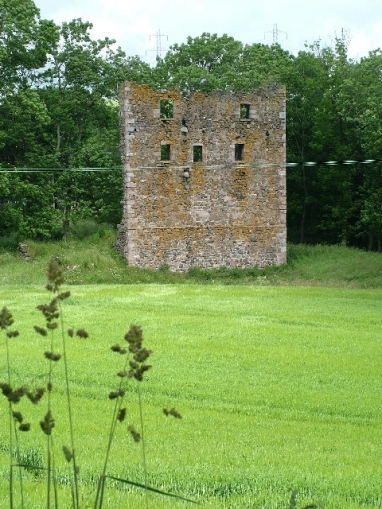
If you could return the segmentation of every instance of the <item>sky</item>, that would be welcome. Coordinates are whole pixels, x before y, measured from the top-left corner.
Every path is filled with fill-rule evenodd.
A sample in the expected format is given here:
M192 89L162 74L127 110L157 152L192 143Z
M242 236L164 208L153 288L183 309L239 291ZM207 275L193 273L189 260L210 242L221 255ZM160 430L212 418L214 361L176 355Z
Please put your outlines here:
M348 55L352 58L358 59L367 55L369 51L382 48L382 0L198 0L100 0L34 0L43 19L53 19L57 24L77 18L93 23L92 39L101 39L105 37L116 39L116 44L129 56L137 55L148 63L154 64L157 54L163 57L166 50L173 44L187 43L187 36L198 37L204 32L221 35L226 34L246 44L260 43L267 44L277 42L285 49L294 54L304 49L304 43L311 44L319 40L323 46L332 46L336 37L345 34L349 42Z

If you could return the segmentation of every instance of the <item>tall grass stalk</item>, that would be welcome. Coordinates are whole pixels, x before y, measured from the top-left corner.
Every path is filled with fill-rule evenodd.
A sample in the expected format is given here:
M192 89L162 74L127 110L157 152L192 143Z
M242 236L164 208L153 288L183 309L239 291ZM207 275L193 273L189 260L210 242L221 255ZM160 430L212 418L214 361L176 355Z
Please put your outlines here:
M122 408L122 404L124 399L126 381L133 378L138 382L139 405L142 419L142 409L139 388L139 384L143 379L143 374L152 367L145 362L153 352L143 347L143 337L141 328L132 324L124 339L129 343L128 350L122 347L118 344L112 345L111 350L118 354L125 355L128 351L131 357L127 356L122 370L117 373L120 378L118 390L109 394L109 399L115 399L115 403L108 439L107 447L101 475L99 480L94 508L101 509L103 501L107 467L113 439L118 421L124 422L126 414L126 408ZM142 441L142 423L140 435L131 424L128 428L135 442ZM147 471L145 463L146 463L144 448L144 443L142 443L143 451L143 460L145 472ZM147 488L146 490L146 507L148 507ZM145 485L147 486L147 475Z
M10 489L10 507L13 508L13 427L14 425L12 413L12 404L8 399L9 421L9 459L10 463L9 467L10 483L9 485ZM8 383L11 387L10 364L9 341L8 334L6 334L6 345L7 367ZM20 485L22 488L22 483L20 479ZM22 498L22 508L23 506L23 496ZM12 321L13 322L12 317L10 317Z
M9 485L10 491L10 505L11 509L13 508L13 425L12 408L12 404L8 399L9 426L9 469L10 481ZM6 334L6 349L7 367L8 383L11 387L10 366L10 362L9 343L8 334ZM12 317L9 318L13 321Z
M141 435L142 451L142 455L144 472L144 476L145 486L148 486L148 478L147 467L146 456L145 437L144 428L143 411L142 398L141 393L140 386L138 383L137 389L138 395L139 409L140 423ZM146 509L149 509L148 491L146 488L145 493L145 497Z
M66 342L66 336L64 330L64 326L61 302L59 300L60 319L63 353L65 382L69 424L71 447L71 457L68 453L65 447L63 449L64 453L69 461L72 460L73 472L73 481L71 484L73 508L78 509L79 507L79 494L78 471L78 467L76 461L76 450L75 446L73 416L71 400L69 377L68 360Z
M13 411L12 402L13 400L16 404L23 394L23 387L12 393L11 384L11 369L10 356L9 339L19 335L18 331L8 331L9 328L14 322L13 316L5 306L0 313L0 328L6 331L6 356L7 376L8 384L1 384L0 387L2 388L3 394L7 396L8 411L9 419L9 476L10 480L9 485L10 508L13 509L14 505L14 500L13 493L14 489L13 474L13 458L15 451L16 453L17 463L20 464L20 449L16 421L22 422L22 418L21 414ZM22 471L21 467L19 465L19 477L21 501L21 508L24 509L24 497ZM16 451L14 449L13 434L15 435Z
M53 385L52 382L52 371L53 363L51 359L49 363L48 382L48 405L47 403L48 410L46 415L48 423L47 427L44 429L43 424L41 428L46 432L48 461L47 489L47 509L50 509L51 489L51 484L53 479L55 507L58 508L57 499L57 490L55 470L53 440L51 432L54 422L52 415L51 406L51 394ZM53 352L53 330L50 335L51 337L51 341L50 345L51 349L51 352Z
M101 474L98 482L96 496L95 500L94 509L98 509L102 507L103 500L107 466L111 450L111 447L117 423L117 417L121 409L123 398L124 393L122 389L122 383L123 379L120 378L119 386L116 392L118 396L115 398L115 402L109 432L107 445ZM126 371L128 359L126 358L124 369L123 371Z
M40 427L46 438L46 451L47 467L42 469L46 471L46 509L59 509L59 497L57 468L58 462L53 431L55 427L53 391L55 379L55 365L63 358L64 381L69 424L70 448L64 445L62 448L66 461L72 463L73 471L70 476L71 504L74 509L80 509L78 468L76 457L74 425L69 377L68 349L61 302L70 296L70 292L61 292L61 286L64 281L63 270L53 258L49 263L47 272L48 282L46 289L52 294L52 298L48 304L41 304L37 306L45 319L45 327L34 325L35 332L49 339L49 348L44 354L49 363L46 386L32 391L25 387L13 390L11 386L11 370L9 338L17 336L19 332L7 330L13 323L12 316L5 307L0 313L0 328L6 329L6 345L7 383L0 383L3 394L7 397L9 414L10 488L10 509L15 509L13 467L19 466L20 478L21 508L24 509L24 493L22 479L22 468L32 470L41 469L41 465L31 465L29 460L21 461L20 449L17 430L28 431L31 424L24 423L21 413L13 411L13 407L25 394L35 404L39 402L45 392L47 392L47 408L45 416L40 422ZM143 346L143 335L140 326L132 325L124 337L128 345L125 349L118 344L111 346L112 351L125 356L124 367L117 374L119 381L117 390L109 393L109 399L115 402L102 470L98 481L94 509L101 509L103 505L106 478L110 478L120 483L128 484L144 489L146 509L150 506L147 490L183 500L187 499L148 486L148 479L143 424L142 397L140 387L145 372L152 367L146 363L152 352ZM131 423L126 427L135 442L141 441L145 481L144 485L112 475L107 473L113 439L115 435L118 422L122 423L126 417L126 408L122 407L127 386L134 379L137 385L140 425L140 434ZM66 331L69 337L88 338L88 333L83 329L78 329L75 333L71 328ZM57 345L56 331L59 327L61 332L62 355ZM14 434L16 438L16 447L17 465L13 463L14 447ZM179 413L172 409L165 414L180 417Z
M54 330L59 327L58 319L60 319L65 382L71 445L71 449L64 446L63 451L67 461L72 462L73 472L71 482L72 504L74 509L79 509L79 496L78 467L76 463L74 432L66 339L61 302L70 296L70 292L61 292L61 286L64 281L63 272L56 260L50 259L47 273L48 281L47 290L53 294L53 298L49 304L44 304L37 306L46 319L46 328L35 326L35 331L45 336L50 330L50 350L45 352L45 356L49 361L48 386L48 411L43 421L40 423L43 431L47 436L48 462L47 489L47 509L50 509L51 491L52 484L54 492L55 509L58 507L57 480L53 442L52 430L55 425L52 413L53 364L61 359L61 354L55 353ZM126 355L123 369L117 373L119 380L118 389L109 393L109 399L115 399L115 403L109 433L105 456L97 487L94 509L101 509L103 505L107 469L113 440L118 422L124 422L126 414L126 408L122 408L128 380L135 379L138 384L138 395L140 409L141 433L140 435L131 424L127 427L136 443L142 439L143 431L143 420L141 394L139 388L139 384L143 379L144 373L152 367L146 363L152 352L143 347L143 335L140 327L132 325L124 338L128 344L128 348L123 348L118 344L112 346L111 350L116 353ZM143 459L145 475L145 485L147 493L147 468L144 442L142 441ZM88 333L83 329L78 329L75 335L81 338L88 338ZM68 337L74 337L73 329L68 329ZM146 508L148 508L148 498L146 492ZM119 479L120 482L130 482L125 479Z
M16 421L14 420L13 425L14 423L14 428L16 447L16 454L18 466L19 478L20 489L21 503L21 508L23 509L24 507L24 498L23 477L22 468L20 465L21 460L20 455L20 448L19 437L17 429Z
M61 286L64 281L63 273L56 261L52 259L49 263L47 272L48 282L46 289L52 293L53 298L49 304L43 304L38 306L46 320L46 328L35 326L35 331L44 336L47 334L47 330L50 330L50 350L45 352L45 356L49 361L48 384L48 410L44 420L40 422L41 427L43 431L47 436L48 471L47 480L47 507L50 508L51 491L51 484L53 483L55 507L58 507L57 481L55 464L52 429L55 425L52 413L52 404L51 395L53 387L53 379L52 372L54 363L60 360L61 354L55 353L54 330L59 327L57 320L60 319L60 324L62 343L64 366L64 373L68 414L71 449L64 446L63 451L68 462L72 462L73 470L73 475L71 479L72 504L74 509L79 509L78 468L76 462L74 439L74 431L69 380L69 375L66 342L61 302L70 296L70 292L61 292ZM85 330L81 329L76 334L81 337L89 337ZM69 328L68 332L69 336L73 337L73 330Z

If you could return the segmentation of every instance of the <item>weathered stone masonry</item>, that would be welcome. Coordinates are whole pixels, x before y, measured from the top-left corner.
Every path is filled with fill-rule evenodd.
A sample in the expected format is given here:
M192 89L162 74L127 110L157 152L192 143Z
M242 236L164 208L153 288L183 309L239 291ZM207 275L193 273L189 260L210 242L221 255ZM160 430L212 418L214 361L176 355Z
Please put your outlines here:
M129 264L149 268L158 268L164 265L175 271L184 271L194 266L207 268L218 267L261 267L271 264L283 264L286 260L286 189L285 164L285 89L277 85L268 86L249 93L196 93L184 97L176 88L162 93L149 87L126 82L121 89L120 104L120 115L124 172L124 212L119 234L120 247Z

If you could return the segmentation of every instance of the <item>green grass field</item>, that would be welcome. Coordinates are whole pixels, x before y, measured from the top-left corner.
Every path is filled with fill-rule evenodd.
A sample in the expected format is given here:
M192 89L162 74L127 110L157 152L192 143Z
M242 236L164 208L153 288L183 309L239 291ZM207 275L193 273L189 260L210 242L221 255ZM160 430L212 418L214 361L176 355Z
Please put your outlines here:
M197 500L202 507L239 509L256 508L288 508L292 490L297 489L297 508L319 500L327 509L382 508L382 289L354 288L378 286L380 255L370 253L369 266L362 270L343 247L345 270L337 277L332 260L332 285L324 287L331 274L311 271L310 265L324 264L323 248L317 248L316 255L307 247L288 266L260 277L279 278L279 287L261 279L251 286L246 275L242 284L234 284L235 274L219 285L213 277L198 272L197 277L212 284L151 284L119 284L75 285L71 287L72 297L63 303L65 327L85 327L91 335L88 340L70 339L69 352L71 391L73 399L78 463L80 467L83 507L92 507L97 476L103 459L112 407L107 395L118 383L116 372L122 368L122 358L109 350L112 343L121 342L131 323L142 325L147 347L154 351L151 361L153 366L142 386L149 481L152 486ZM4 254L1 263L0 309L5 304L14 315L21 336L11 342L12 377L14 384L40 385L45 383L48 364L43 355L48 346L47 340L32 332L33 325L44 325L35 306L49 300L49 295L36 283L38 261L25 263ZM139 482L144 481L140 446L132 441L123 423L117 433L109 469L111 474ZM32 421L32 430L22 435L21 450L31 462L44 461L44 437L38 424L47 410L43 399L37 408L24 401L21 408ZM62 364L56 363L52 410L56 419L54 439L58 449L69 441L64 392ZM6 399L1 397L0 407L0 507L8 507L8 436ZM117 485L108 487L105 507L117 509L124 507L145 508L145 502L141 491ZM44 508L45 481L26 473L27 509ZM60 453L58 462L61 507L69 507L68 470ZM155 494L150 496L150 506L157 509L194 506ZM129 394L128 421L138 425L139 410L133 384ZM163 416L162 408L173 406L183 415L182 421ZM0 357L0 380L6 377L4 353ZM294 270L296 281L305 282L305 286L292 286ZM23 263L31 277L21 277ZM2 271L14 263L13 274Z

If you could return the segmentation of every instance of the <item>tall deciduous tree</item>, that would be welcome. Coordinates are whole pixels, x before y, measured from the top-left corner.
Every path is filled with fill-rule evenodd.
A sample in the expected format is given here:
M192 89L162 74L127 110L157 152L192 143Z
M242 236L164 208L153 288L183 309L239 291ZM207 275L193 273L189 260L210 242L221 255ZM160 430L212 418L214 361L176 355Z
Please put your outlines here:
M302 162L313 161L324 161L362 158L360 131L349 117L348 111L344 104L344 96L350 93L355 98L352 81L357 64L347 57L347 38L338 38L334 48L323 48L317 43L300 52L294 61L293 70L288 81L287 124L288 137L287 142L289 160ZM294 233L299 226L299 236L295 235L294 240L306 241L347 242L354 232L357 215L355 196L359 187L359 172L356 166L338 166L318 165L314 167L303 166L288 171L288 224Z
M216 89L225 88L227 84L226 75L234 72L236 62L241 58L243 49L242 43L227 35L219 36L215 34L204 33L198 38L187 37L187 43L180 45L176 44L171 47L163 60L158 59L154 74L154 80L157 86L169 88L175 86L184 92L203 91L207 92Z
M370 52L368 56L361 59L347 83L342 96L343 111L358 133L363 157L370 159L382 158L382 50L378 49ZM377 247L378 251L382 251L382 164L364 164L360 169L361 182L358 197L359 212L356 230L359 237L367 239L367 243L369 250Z
M54 44L49 51L47 69L39 76L43 86L39 92L47 106L51 117L51 127L52 147L56 151L57 163L63 166L70 166L86 135L87 128L97 121L98 110L103 108L106 99L116 97L118 85L122 80L121 72L125 55L120 49L113 50L114 40L108 39L93 41L90 35L91 23L77 19L67 23L63 23L61 27L56 27L56 36Z
M27 35L24 40L21 35L16 43L18 59L13 61L13 81L8 80L9 88L3 87L3 100L0 104L0 167L15 167L68 168L72 166L91 165L106 167L120 165L118 150L119 142L118 109L110 100L117 97L119 84L126 78L125 69L133 69L138 76L138 69L149 68L139 65L139 59L126 59L121 49L113 50L114 40L95 41L90 37L91 24L77 20L57 26L50 22L40 22L37 8L32 3L22 0L19 4L11 1L7 14L8 25L3 25L3 38L10 50L16 26L18 30L25 29ZM4 192L0 199L1 206L8 219L2 222L3 233L15 229L24 235L46 238L57 235L57 218L61 217L61 229L74 209L77 217L90 216L96 220L117 223L121 214L122 176L120 172L98 174L94 180L89 174L71 173L67 177L61 172L15 173L2 175ZM31 36L32 28L39 38L35 45ZM8 191L10 182L15 187L11 200ZM24 41L31 54L22 51ZM9 58L4 65L12 66ZM21 73L21 63L26 65Z
M160 88L175 86L186 92L201 91L208 92L214 90L252 90L257 87L275 81L284 82L286 73L292 58L290 54L282 49L279 45L268 46L260 44L246 45L225 34L221 37L216 34L203 33L200 37L192 38L188 36L187 43L179 45L173 45L163 59L159 59L153 73L153 82Z
M50 154L56 166L66 168L81 166L100 166L104 167L120 165L120 159L118 154L119 136L117 108L111 105L110 100L117 97L118 87L123 78L123 71L126 67L125 54L118 48L113 50L114 40L108 39L94 41L90 36L91 24L77 19L57 27L55 43L49 52L47 69L40 76L45 86L38 91L47 106L51 119L49 134L51 146ZM122 195L121 176L102 174L102 189L106 191L108 184L115 194L113 204L106 204L100 195L100 189L95 191L93 176L77 174L62 175L57 179L55 205L63 212L65 229L72 217L89 215L97 220L117 222L117 215L121 213L120 203ZM93 190L93 206L90 205L91 190ZM110 192L105 192L105 200L110 199ZM93 153L89 154L92 146Z
M46 61L46 50L52 36L52 23L48 21L41 21L39 11L32 0L0 0L0 101L8 94L13 93L18 87L26 86L34 71L44 65Z

